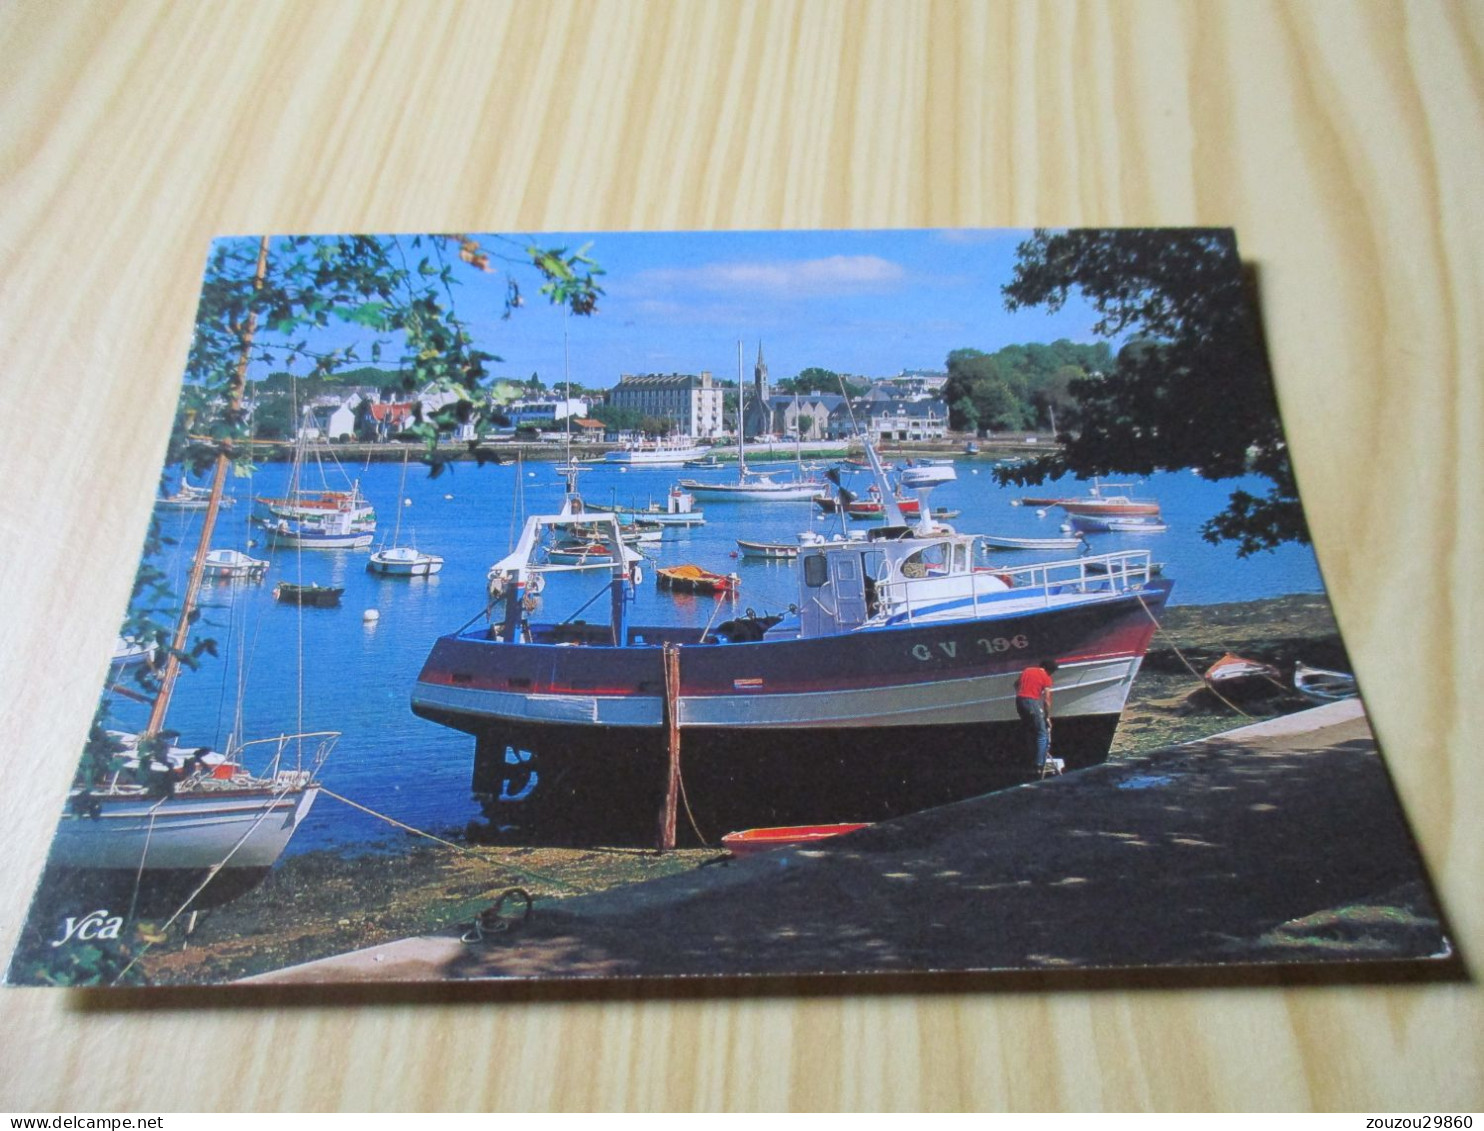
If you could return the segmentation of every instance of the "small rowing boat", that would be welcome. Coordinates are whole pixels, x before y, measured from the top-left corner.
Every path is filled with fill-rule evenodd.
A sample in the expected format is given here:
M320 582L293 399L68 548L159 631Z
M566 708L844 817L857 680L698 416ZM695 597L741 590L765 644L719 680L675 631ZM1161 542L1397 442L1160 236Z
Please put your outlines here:
M317 583L302 585L289 582L279 582L272 591L276 600L282 603L313 607L336 607L340 605L343 588L337 587L322 586Z
M717 595L734 594L740 586L740 578L735 574L726 575L714 573L693 564L685 564L677 566L657 568L656 581L659 588L673 591Z
M1354 674L1312 667L1299 661L1295 666L1293 681L1295 689L1302 695L1315 703L1326 703L1354 697L1358 694L1357 682Z
M721 845L735 856L743 856L780 848L808 846L869 827L869 823L842 823L838 824L793 826L750 829L728 834L721 838Z

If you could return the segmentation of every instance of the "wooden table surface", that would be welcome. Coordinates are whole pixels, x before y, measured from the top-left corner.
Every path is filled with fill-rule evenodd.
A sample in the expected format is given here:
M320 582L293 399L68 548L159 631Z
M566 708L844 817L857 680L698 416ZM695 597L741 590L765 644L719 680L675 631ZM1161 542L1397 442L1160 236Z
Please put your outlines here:
M95 700L150 504L186 348L205 245L215 234L268 232L1184 224L1234 225L1259 275L1274 370L1323 568L1394 777L1466 958L1484 948L1479 586L1484 258L1484 7L1459 3L684 3L61 3L17 0L0 7L1 340L5 615L0 621L0 809L8 860L0 880L0 953L9 955ZM1472 984L1176 985L1155 976L1139 979L532 990L330 994L0 992L0 1109L149 1111L358 1108L1307 1108L1443 1112L1484 1107L1484 1009Z

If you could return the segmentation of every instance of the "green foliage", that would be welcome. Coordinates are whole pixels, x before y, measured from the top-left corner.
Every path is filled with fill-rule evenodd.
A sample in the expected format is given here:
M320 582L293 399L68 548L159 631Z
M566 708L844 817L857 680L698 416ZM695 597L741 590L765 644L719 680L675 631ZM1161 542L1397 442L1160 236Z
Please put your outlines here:
M1013 279L1003 288L1007 309L1038 305L1055 312L1075 290L1098 312L1097 334L1128 339L1114 366L1097 376L1068 381L1080 415L1079 426L1062 456L1040 460L1004 478L1030 483L1065 470L1081 475L1136 474L1194 467L1212 481L1256 472L1272 484L1265 496L1235 491L1226 510L1209 520L1203 532L1208 541L1235 540L1242 556L1289 541L1308 542L1309 536L1296 490L1259 327L1232 233L1227 230L1097 229L1052 233L1041 229L1020 246Z
M1054 416L1058 430L1076 424L1076 401L1071 390L1071 380L1112 368L1113 358L1106 343L1080 344L1063 339L1050 344L1009 345L990 355L975 349L952 350L947 359L948 381L942 394L950 409L950 426L960 431L1013 431L1049 427Z
M608 405L601 405L592 407L589 415L604 424L608 431L613 432L632 431L639 430L643 416L638 410Z
M486 238L492 249L465 235L227 238L213 243L203 280L183 387L165 461L203 476L223 456L244 467L250 459L249 432L268 439L292 437L297 426L291 397L284 395L293 382L388 385L407 393L429 388L452 395L447 406L409 430L425 444L424 460L436 476L450 457L438 441L467 423L482 433L490 412L482 387L489 363L500 359L480 346L458 312L455 297L459 287L482 284L496 258L504 261L502 298L505 318L523 304L516 269L535 272L547 297L582 316L596 312L601 271L582 249L573 254L499 236ZM155 560L166 542L152 522L123 633L161 648L158 665L169 650L180 603ZM244 381L253 366L270 370L255 420L250 422ZM181 663L192 666L215 646L207 639L175 652ZM151 691L156 668L141 666L138 679ZM390 370L380 364L384 354L396 356Z

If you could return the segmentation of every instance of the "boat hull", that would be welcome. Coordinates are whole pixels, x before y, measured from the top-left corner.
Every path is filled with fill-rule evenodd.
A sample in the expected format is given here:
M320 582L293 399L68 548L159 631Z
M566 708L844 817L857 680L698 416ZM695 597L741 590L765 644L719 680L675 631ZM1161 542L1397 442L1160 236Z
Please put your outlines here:
M700 500L714 503L721 502L777 502L810 501L820 492L821 485L817 483L793 484L779 484L773 487L754 485L720 484L703 484L685 480L680 486Z
M98 803L95 816L66 812L59 823L47 866L83 870L169 872L203 871L225 861L225 870L265 870L274 864L314 804L319 788L312 786L286 793L252 793L245 796L221 793L153 799L105 799Z
M402 577L431 576L441 571L444 564L443 558L434 555L418 554L414 556L404 556L388 554L372 554L367 563L367 572L385 576Z
M1070 607L800 640L706 645L680 639L680 685L674 701L686 798L705 839L748 827L882 820L1025 781L1034 775L1034 756L1014 706L1019 671L1044 656L1058 657L1052 749L1072 769L1104 760L1169 587L1161 581L1140 593ZM473 789L486 798L492 821L517 843L651 844L668 771L667 706L660 643L665 629L634 629L654 647L506 644L472 635L445 637L436 644L414 690L413 712L476 737Z

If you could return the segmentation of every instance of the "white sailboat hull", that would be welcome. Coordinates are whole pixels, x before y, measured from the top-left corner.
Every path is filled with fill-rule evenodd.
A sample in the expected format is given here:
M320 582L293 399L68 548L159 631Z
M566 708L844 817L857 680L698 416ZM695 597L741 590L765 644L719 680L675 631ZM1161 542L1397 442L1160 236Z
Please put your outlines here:
M320 789L314 785L284 791L268 790L228 793L210 793L162 798L101 798L96 817L65 812L54 839L49 865L66 868L139 871L200 870L222 864L229 869L263 869L273 866L312 807Z

